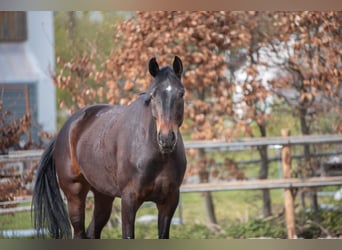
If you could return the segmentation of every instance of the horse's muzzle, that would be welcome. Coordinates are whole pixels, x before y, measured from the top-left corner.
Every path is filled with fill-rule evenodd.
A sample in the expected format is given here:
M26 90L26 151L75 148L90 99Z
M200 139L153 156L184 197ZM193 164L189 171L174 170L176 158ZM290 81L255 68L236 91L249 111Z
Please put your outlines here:
M174 151L177 140L176 134L171 129L167 134L160 132L158 134L158 142L160 149L162 153L167 154L171 153Z

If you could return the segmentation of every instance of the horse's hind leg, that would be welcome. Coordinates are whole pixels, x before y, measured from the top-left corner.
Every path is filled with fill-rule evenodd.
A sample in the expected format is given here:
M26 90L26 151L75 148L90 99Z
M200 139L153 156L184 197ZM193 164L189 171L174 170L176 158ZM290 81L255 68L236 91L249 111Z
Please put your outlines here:
M90 188L89 184L84 180L76 182L71 182L67 185L61 185L64 193L67 198L68 204L68 210L70 221L73 227L74 231L73 239L86 238L85 229L85 205L87 193L89 192Z
M88 238L92 238L99 239L103 228L105 226L109 219L111 214L114 197L110 197L98 192L95 190L93 190L94 196L94 200L95 204L93 216L90 224L87 230L87 236Z

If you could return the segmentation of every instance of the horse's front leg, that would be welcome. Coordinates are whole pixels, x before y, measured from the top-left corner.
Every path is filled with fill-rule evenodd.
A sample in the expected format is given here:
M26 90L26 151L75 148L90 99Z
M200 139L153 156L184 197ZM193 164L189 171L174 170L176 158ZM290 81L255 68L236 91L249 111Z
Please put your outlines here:
M134 227L135 221L136 213L141 204L137 198L137 196L131 193L129 193L125 195L122 195L121 200L121 208L122 228L122 238L125 239L134 239L135 237Z
M157 203L158 213L158 233L159 239L168 239L169 237L170 226L172 218L176 209L178 205L179 199L179 189L168 196L163 202L159 203Z

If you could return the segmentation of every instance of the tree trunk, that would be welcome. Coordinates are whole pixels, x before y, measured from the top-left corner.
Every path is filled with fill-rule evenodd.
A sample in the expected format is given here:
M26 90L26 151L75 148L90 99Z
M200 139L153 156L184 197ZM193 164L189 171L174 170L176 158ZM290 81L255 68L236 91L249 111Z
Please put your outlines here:
M314 169L312 165L311 158L310 149L310 145L308 144L304 144L304 152L305 166L304 177L313 177L315 173ZM306 117L306 108L301 107L303 108L300 111L300 117L301 131L303 135L309 135L310 133L309 128L307 124ZM318 203L317 194L314 189L310 189L309 195L311 210L314 212L318 212L319 208Z
M203 194L205 202L206 212L207 218L207 222L210 224L217 224L214 205L212 197L211 192L204 192L201 194ZM208 183L208 179L209 175L208 171L205 170L200 172L200 182L203 183Z
M73 38L75 33L76 21L76 12L74 11L70 11L69 10L68 15L67 32L69 39Z
M207 216L207 220L209 223L210 224L217 224L217 222L216 218L214 205L212 197L211 192L206 192L204 193L205 201Z
M203 192L202 195L203 193L205 203L207 219L207 222L210 224L217 224L214 205L212 197L211 192ZM206 166L205 153L203 149L199 149L199 159L201 163L200 166L204 161L204 165L200 167L199 178L200 176L200 183L208 183L209 181L209 173L206 168Z
M261 165L259 173L259 179L267 179L268 177L268 157L267 146L261 146L257 148L260 156L261 161ZM270 190L268 189L264 189L262 190L263 202L263 216L264 218L268 217L272 215L271 201ZM258 124L259 128L262 137L266 137L266 129L265 125Z

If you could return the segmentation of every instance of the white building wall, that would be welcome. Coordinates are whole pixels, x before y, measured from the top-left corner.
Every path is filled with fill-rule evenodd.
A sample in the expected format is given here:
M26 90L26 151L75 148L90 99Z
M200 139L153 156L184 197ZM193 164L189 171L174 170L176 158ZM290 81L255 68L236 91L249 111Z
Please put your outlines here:
M56 91L52 81L51 76L55 69L54 33L53 18L53 11L27 11L27 24L28 36L27 45L32 56L32 60L36 60L36 65L39 65L40 70L39 78L37 83L38 105L38 123L43 126L43 130L49 132L55 132L56 128Z

